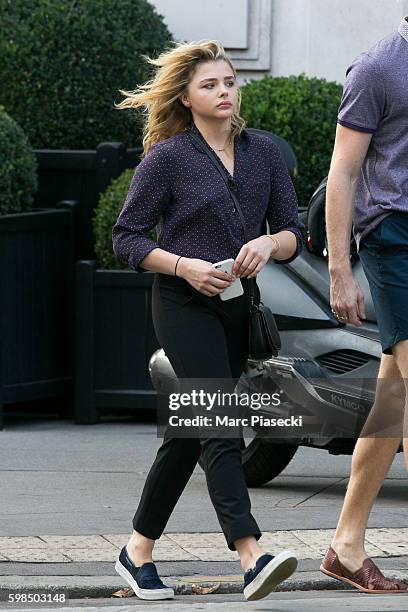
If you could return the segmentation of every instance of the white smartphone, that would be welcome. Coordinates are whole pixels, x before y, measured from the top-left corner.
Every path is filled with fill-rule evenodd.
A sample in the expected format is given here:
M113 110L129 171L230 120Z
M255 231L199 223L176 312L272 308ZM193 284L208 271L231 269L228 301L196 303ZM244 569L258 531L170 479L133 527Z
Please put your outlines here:
M241 281L238 276L235 281L228 287L224 291L219 294L221 300L225 301L239 296L243 294L244 292ZM225 271L230 274L232 270L234 259L230 258L225 260L211 264L218 270Z

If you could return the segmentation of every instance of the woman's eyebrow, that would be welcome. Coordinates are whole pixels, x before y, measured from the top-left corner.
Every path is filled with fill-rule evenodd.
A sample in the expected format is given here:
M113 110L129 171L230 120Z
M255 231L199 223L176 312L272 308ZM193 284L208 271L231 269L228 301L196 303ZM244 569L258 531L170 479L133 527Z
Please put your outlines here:
M208 81L216 81L219 79L213 78L207 78L200 81L200 83L202 83ZM223 78L225 79L223 80L228 79L235 79L235 77L233 76L227 76Z

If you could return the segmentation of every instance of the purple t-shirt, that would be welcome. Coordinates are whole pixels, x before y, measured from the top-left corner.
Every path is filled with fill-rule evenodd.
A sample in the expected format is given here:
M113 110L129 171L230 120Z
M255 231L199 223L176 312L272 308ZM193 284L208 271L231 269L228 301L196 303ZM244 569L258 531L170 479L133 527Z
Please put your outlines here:
M384 217L395 211L408 212L408 17L403 19L397 31L382 39L366 52L359 56L348 69L337 121L345 127L373 134L357 185L353 222L353 230L358 249L363 238L377 226Z

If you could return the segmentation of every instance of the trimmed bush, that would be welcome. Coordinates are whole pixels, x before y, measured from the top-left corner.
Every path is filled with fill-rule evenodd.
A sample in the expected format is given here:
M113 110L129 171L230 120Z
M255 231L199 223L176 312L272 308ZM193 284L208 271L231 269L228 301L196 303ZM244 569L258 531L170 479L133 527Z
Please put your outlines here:
M99 267L103 269L130 269L128 266L123 264L118 260L113 252L112 239L112 229L121 211L127 195L134 172L134 169L126 169L118 178L113 181L105 191L100 196L98 206L96 207L92 221L95 241L95 252L97 256ZM148 233L151 239L156 241L156 233L154 228Z
M337 113L342 93L342 85L335 82L329 82L324 79L312 78L301 76L275 77L266 76L259 80L250 81L242 87L242 100L241 113L250 127L268 130L288 140L292 146L298 159L299 173L295 183L300 206L307 206L310 197L329 169L334 143Z
M114 109L114 103L124 99L118 89L131 90L151 77L150 67L141 55L157 56L170 41L171 36L161 17L147 0L15 0L1 0L0 5L0 80L3 84L0 102L22 127L34 148L94 149L100 142L120 141L130 148L141 144L141 125L134 111Z
M0 215L10 214L28 211L32 209L33 197L38 188L37 167L37 161L26 136L21 127L5 112L4 108L0 105Z

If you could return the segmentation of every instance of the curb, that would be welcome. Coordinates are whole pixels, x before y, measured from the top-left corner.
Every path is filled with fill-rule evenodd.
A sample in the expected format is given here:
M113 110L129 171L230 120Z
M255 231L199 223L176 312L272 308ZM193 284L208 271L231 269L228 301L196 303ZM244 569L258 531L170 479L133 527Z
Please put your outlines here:
M122 579L110 576L26 576L9 576L0 576L0 601L6 601L10 592L40 593L45 591L56 593L64 592L67 598L73 599L90 598L110 598L114 592L129 587ZM163 582L174 589L176 595L187 595L196 594L193 589L193 585L199 585L203 587L213 587L219 583L216 594L230 594L243 593L243 579L241 575L227 576L212 576L196 575L183 577L162 577ZM277 587L276 592L323 590L356 590L347 584L325 576L320 571L304 571L286 580ZM408 570L386 572L388 576L408 582Z

